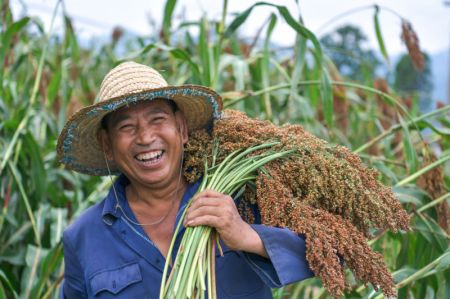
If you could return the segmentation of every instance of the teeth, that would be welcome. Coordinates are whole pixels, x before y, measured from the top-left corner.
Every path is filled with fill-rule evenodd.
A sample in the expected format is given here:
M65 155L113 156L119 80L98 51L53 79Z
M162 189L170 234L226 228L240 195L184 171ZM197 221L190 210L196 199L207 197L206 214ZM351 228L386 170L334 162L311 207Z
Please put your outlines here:
M160 151L156 151L140 154L139 153L136 157L137 159L142 161L147 160L158 158L162 156L163 151L162 150Z

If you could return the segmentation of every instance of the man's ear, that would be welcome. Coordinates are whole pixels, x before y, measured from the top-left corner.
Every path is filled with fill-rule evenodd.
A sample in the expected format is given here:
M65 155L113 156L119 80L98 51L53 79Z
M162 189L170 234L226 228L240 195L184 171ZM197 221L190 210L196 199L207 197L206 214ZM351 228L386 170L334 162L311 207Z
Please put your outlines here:
M97 139L100 145L108 160L113 160L113 157L111 148L112 148L110 140L108 133L105 129L101 128L100 128L97 133Z
M181 138L183 145L187 143L188 139L188 131L186 119L181 111L179 111L179 110L175 112L175 116L178 129L180 133Z

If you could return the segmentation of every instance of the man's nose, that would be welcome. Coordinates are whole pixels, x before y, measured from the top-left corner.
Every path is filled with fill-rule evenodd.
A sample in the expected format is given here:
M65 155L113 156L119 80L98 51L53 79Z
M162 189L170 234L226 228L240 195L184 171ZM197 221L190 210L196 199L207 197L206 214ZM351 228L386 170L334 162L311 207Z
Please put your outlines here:
M154 139L154 132L147 126L139 125L137 131L137 138L136 140L137 144L142 145L147 145L152 143Z

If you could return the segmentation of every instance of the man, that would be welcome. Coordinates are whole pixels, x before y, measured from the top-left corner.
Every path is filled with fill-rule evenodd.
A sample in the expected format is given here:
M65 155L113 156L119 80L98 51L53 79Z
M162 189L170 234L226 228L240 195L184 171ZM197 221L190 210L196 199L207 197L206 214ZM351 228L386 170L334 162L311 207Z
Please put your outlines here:
M188 140L188 133L192 130L211 127L213 121L220 118L222 106L220 95L205 87L192 85L169 86L158 72L149 67L132 62L127 62L119 65L108 73L102 83L97 103L81 110L71 117L62 132L58 141L58 158L70 169L92 175L119 175L106 198L83 213L64 233L65 276L62 292L63 298L158 298L163 269L174 229L191 197L195 194L200 182L188 184L182 174L183 146ZM249 225L240 217L232 197L210 190L197 194L184 219L184 226L208 225L215 228L224 244L224 256L216 255L217 298L272 298L270 287L277 287L313 276L305 259L305 245L303 239L287 229L269 227L259 224ZM177 251L184 229L178 233L174 251Z

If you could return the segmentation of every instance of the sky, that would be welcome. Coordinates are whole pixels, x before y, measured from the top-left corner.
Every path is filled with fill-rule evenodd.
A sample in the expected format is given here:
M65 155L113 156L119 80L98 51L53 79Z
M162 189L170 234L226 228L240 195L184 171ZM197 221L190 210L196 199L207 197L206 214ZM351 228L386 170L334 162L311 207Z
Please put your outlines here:
M307 1L297 0L273 0L270 2L286 6L294 17L302 15L305 25L319 37L341 25L350 23L361 27L368 37L368 42L371 47L378 48L375 34L373 18L374 11L373 4L377 4L382 8L379 15L381 27L387 50L390 56L405 53L406 49L400 40L401 28L401 23L399 15L411 22L419 37L421 48L428 53L435 53L449 50L450 44L450 0L348 0L311 0ZM125 1L111 0L65 0L64 4L69 15L73 17L75 28L80 35L89 38L99 36L110 35L112 28L118 25L130 32L146 35L152 34L154 28L149 23L161 24L165 0L129 0ZM223 1L201 0L178 0L175 12L175 16L184 18L188 20L197 20L205 14L213 18L220 19ZM26 9L28 14L38 16L43 19L48 29L50 22L52 11L55 6L56 0L11 0L14 13L18 15ZM251 38L271 12L275 12L274 8L256 7L240 33ZM273 41L283 46L289 46L293 44L295 37L294 31L280 19L273 34ZM242 11L258 1L242 0L228 0L228 9L230 13ZM62 22L58 17L56 27ZM233 16L229 15L227 21L231 20Z

